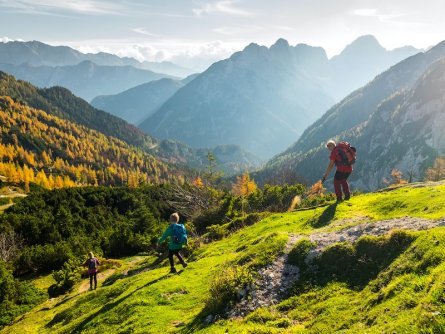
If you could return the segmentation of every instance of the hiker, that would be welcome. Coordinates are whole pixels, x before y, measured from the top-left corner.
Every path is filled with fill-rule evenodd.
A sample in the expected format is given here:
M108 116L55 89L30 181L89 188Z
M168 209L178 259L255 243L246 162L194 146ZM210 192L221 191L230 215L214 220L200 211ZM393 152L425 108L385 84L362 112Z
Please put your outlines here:
M326 146L330 152L330 162L327 168L325 173L322 178L322 182L324 182L335 164L337 171L334 176L334 188L337 200L337 202L341 202L343 199L342 189L344 194L344 200L349 200L351 195L349 185L347 181L349 176L353 170L352 166L355 161L355 148L350 146L350 144L346 142L341 142L337 145L334 140L329 140L326 145Z
M168 247L169 247L168 257L169 259L171 270L170 268L170 273L175 273L177 272L174 266L173 254L177 257L184 268L187 267L187 264L181 256L180 251L182 249L183 245L187 244L187 234L184 225L179 223L179 217L178 213L174 213L170 215L170 224L161 237L158 242L158 245L164 241L168 237L170 238Z
M97 275L98 267L100 263L98 259L94 256L93 252L89 252L89 258L84 262L83 266L86 266L88 269L88 273L90 281L90 290L93 290L93 279L94 281L94 291L97 287Z

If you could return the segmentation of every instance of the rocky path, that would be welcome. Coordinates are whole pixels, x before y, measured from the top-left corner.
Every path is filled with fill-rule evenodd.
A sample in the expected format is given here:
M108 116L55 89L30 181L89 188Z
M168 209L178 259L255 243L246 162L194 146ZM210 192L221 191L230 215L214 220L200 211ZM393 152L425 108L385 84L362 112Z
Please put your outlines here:
M434 221L425 219L408 217L401 218L372 222L367 222L335 232L314 233L309 236L310 240L318 246L311 252L315 255L321 252L325 248L333 243L342 242L354 242L363 235L368 235L379 236L384 235L395 229L404 230L411 230L416 231L430 229L439 226L445 226L445 219Z
M250 291L240 291L239 295L244 298L231 309L227 314L228 318L243 317L260 307L266 307L280 302L294 283L299 279L299 271L298 267L287 263L288 254L298 240L302 236L290 234L290 236L283 255L279 256L273 263L259 270L258 275L259 277ZM339 242L354 242L363 235L370 235L379 236L384 235L394 229L411 230L424 230L433 228L439 226L445 226L445 219L435 221L418 218L406 217L395 219L364 223L335 232L328 232L314 233L309 236L310 240L317 245L308 256L313 257L318 255L323 249L332 244Z
M297 241L299 236L291 234L287 243L284 254L280 255L273 263L259 270L258 275L259 277L251 291L244 291L239 294L242 295L249 293L248 297L243 299L232 309L228 312L228 317L232 318L237 317L242 317L260 307L265 307L275 304L280 301L288 290L299 277L299 271L298 267L287 263L288 254L289 252Z

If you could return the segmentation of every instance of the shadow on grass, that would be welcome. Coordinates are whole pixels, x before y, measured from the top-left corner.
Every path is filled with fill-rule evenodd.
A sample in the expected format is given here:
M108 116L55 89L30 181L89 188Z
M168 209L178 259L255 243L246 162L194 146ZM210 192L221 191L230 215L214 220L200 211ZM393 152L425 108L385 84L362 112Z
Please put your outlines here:
M209 312L208 312L205 307L194 319L192 322L179 330L178 333L189 334L195 333L195 332L208 326L212 324L211 323L207 324L205 322L206 317L209 316Z
M323 227L327 225L331 222L335 215L337 206L337 203L333 203L326 207L326 208L320 216L312 221L311 224L312 227L317 228Z
M86 318L71 331L73 333L81 333L90 322L95 318L102 314L107 312L117 306L138 291L154 284L164 279L168 278L172 274L166 274L153 280L138 288L121 298L109 303L106 303L101 309L94 313L90 315ZM44 327L50 328L57 324L65 321L65 316L66 312L65 311L55 315L53 319Z

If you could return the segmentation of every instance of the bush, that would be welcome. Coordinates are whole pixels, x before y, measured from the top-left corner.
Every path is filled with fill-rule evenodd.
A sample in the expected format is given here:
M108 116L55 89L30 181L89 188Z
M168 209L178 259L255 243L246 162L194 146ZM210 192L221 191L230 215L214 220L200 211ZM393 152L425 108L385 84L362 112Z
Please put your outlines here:
M415 235L405 231L395 231L388 236L374 237L376 236L362 236L355 244L345 243L337 243L327 248L317 257L312 260L312 270L302 267L300 282L297 287L297 291L303 289L303 290L314 285L319 285L323 286L333 281L344 282L353 288L361 288L366 285L369 281L377 277L378 274L392 263L415 239ZM297 256L297 261L302 261Z
M305 239L301 239L297 242L289 253L288 257L288 261L290 264L298 266L301 270L303 270L307 268L306 259L311 249L315 247L315 244L308 239L303 238Z
M78 259L70 259L64 263L61 270L55 271L52 275L56 283L51 286L48 291L51 297L59 295L68 291L81 279L82 266L82 261Z
M235 302L239 300L239 292L242 290L247 291L254 280L253 277L249 270L245 267L239 266L223 266L227 268L216 274L214 279L210 285L210 295L206 303L205 310L210 314L221 314L227 307Z
M223 225L215 225L207 226L206 229L207 232L205 236L211 240L219 240L223 238L229 234L228 228L227 224Z
M45 299L45 294L28 283L19 281L14 278L12 271L4 262L0 260L0 328L13 321L15 317L26 312Z

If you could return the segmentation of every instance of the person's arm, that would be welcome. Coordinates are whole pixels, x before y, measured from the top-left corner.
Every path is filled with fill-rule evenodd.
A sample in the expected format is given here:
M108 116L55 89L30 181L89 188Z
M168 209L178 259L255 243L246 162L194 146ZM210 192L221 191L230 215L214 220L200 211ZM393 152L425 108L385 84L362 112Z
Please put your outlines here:
M335 161L334 160L330 160L330 162L327 168L325 173L322 178L322 182L324 182L328 176L330 172L333 168L335 164Z
M171 231L171 226L169 226L164 232L160 239L158 240L158 244L162 243L169 235L170 237Z

